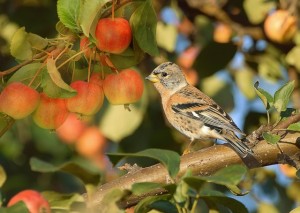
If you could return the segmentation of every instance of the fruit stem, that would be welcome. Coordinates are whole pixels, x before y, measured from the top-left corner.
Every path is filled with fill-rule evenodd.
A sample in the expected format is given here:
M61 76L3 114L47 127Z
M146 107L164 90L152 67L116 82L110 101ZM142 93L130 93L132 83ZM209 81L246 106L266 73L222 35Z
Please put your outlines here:
M88 48L87 46L86 48L75 54L69 58L57 67L57 69L61 68L63 66L71 60L75 58L79 55L83 54Z
M115 5L115 1L113 0L112 1L112 19L114 22L114 11L115 7L114 9Z
M46 60L47 61L46 59L44 62L39 68L31 80L28 85L30 87L33 83L35 79L36 79L38 75L46 64Z

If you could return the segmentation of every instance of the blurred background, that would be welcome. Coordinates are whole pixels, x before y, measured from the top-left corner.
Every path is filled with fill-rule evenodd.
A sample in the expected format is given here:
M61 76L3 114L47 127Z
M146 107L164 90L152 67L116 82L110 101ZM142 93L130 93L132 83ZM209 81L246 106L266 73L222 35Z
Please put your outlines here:
M295 91L292 96L291 107L299 108L300 101L298 85L300 66L299 62L300 52L300 34L298 29L299 11L299 2L295 0L268 1L262 0L208 0L198 1L192 0L164 1L152 0L157 13L157 43L161 53L155 57L146 56L136 68L146 77L157 65L165 61L173 61L181 66L190 84L199 88L212 98L228 112L239 127L248 133L267 123L266 109L255 93L254 83L259 80L259 86L273 95L282 85L291 80L295 81ZM113 168L105 155L106 152L135 152L150 148L171 149L181 154L189 140L172 128L166 121L161 108L159 95L149 82L144 82L145 88L142 100L131 106L132 112L125 111L123 106L111 106L106 101L99 113L95 116L79 120L72 113L63 125L55 131L44 130L35 125L30 117L17 122L0 139L0 163L7 175L7 179L0 192L4 203L15 193L26 188L41 190L51 190L64 193L78 192L83 193L85 188L76 178L64 172L46 173L32 171L29 160L33 157L58 165L73 159L94 171L99 171L102 175L102 182L109 181L120 173ZM19 27L25 26L27 32L31 32L47 38L57 37L55 26L58 21L55 0L0 0L0 71L6 70L18 63L10 55L9 43L14 33ZM300 203L300 185L295 176L295 170L285 165L275 165L270 167L251 170L244 187L253 188L248 195L236 198L242 201L251 212L288 212ZM277 21L266 26L266 17L279 9L284 10L295 19L288 23L287 28L278 15ZM132 158L127 160L130 163L138 162L140 166L148 166L156 162L146 159ZM197 144L198 148L211 146L214 142L208 141ZM266 34L275 29L275 38ZM276 116L271 113L271 121L276 121ZM279 32L276 26L283 30Z

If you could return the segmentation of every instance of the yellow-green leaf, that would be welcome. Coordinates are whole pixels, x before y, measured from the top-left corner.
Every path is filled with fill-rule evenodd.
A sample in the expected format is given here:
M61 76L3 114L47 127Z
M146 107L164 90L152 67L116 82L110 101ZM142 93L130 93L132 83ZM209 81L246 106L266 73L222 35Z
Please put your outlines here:
M10 47L10 51L12 56L19 60L28 60L32 58L32 52L31 45L28 40L27 35L28 37L28 33L25 31L25 27L23 27L17 30L12 38Z

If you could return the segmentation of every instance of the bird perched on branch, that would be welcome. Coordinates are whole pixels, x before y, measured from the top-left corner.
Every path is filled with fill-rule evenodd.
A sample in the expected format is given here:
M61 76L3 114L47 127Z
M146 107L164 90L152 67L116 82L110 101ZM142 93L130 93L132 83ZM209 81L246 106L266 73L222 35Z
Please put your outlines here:
M227 113L209 97L196 88L188 84L180 67L172 62L165 62L155 68L152 72L146 79L152 82L161 96L163 109L167 119L171 125L172 125L183 134L190 138L191 142L195 139L219 139L230 143L235 150L243 157L247 156L247 154L252 153L251 149L247 147L235 133L245 135L236 125Z

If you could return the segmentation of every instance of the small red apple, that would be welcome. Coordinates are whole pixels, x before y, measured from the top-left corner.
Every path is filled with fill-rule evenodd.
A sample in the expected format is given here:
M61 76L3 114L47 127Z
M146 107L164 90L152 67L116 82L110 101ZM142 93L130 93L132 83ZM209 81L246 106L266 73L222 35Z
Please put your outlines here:
M69 113L68 117L66 119L62 125L58 128L57 127L56 132L59 138L64 142L68 144L74 143L79 137L83 132L86 127L86 124L74 113Z
M264 23L264 30L268 38L272 40L273 41L280 43L284 43L290 41L295 34L296 34L297 28L297 20L296 16L291 15L288 10L277 10L271 14L267 17Z
M67 109L71 112L80 113L78 114L87 115L92 115L99 111L103 103L104 97L103 91L101 87L97 84L92 82L78 81L74 81L70 86L77 91L77 95L66 100L67 104Z
M100 155L102 156L104 152L106 145L106 139L97 126L93 126L91 127L86 128L79 138L76 140L75 144L75 148L79 154L85 157L90 158L94 158Z
M33 112L36 108L38 104L39 100L39 93L35 90L19 82L14 82L5 87L0 96L0 112L2 112L6 114L15 119L21 119L26 117Z
M66 119L69 113L66 106L66 102L65 99L55 98L51 98L42 93L40 96L40 102L36 110L33 114L33 119L36 124L42 128L47 129L56 129L63 124L63 123Z
M23 190L12 197L8 203L7 207L8 206L9 207L17 203L18 202L23 201L28 209L30 213L41 213L41 212L45 213L49 213L51 212L49 203L48 202L40 193L34 190Z
M132 34L129 22L126 19L122 18L103 18L98 21L96 28L95 34L97 41L97 45L98 49L102 51L111 53L118 54L122 53L128 47L131 42L132 36Z
M140 99L143 93L144 86L143 81L140 74L136 71L132 69L126 69L116 74L110 74L104 79L103 86L104 93L110 103L115 105L126 104L134 103Z

